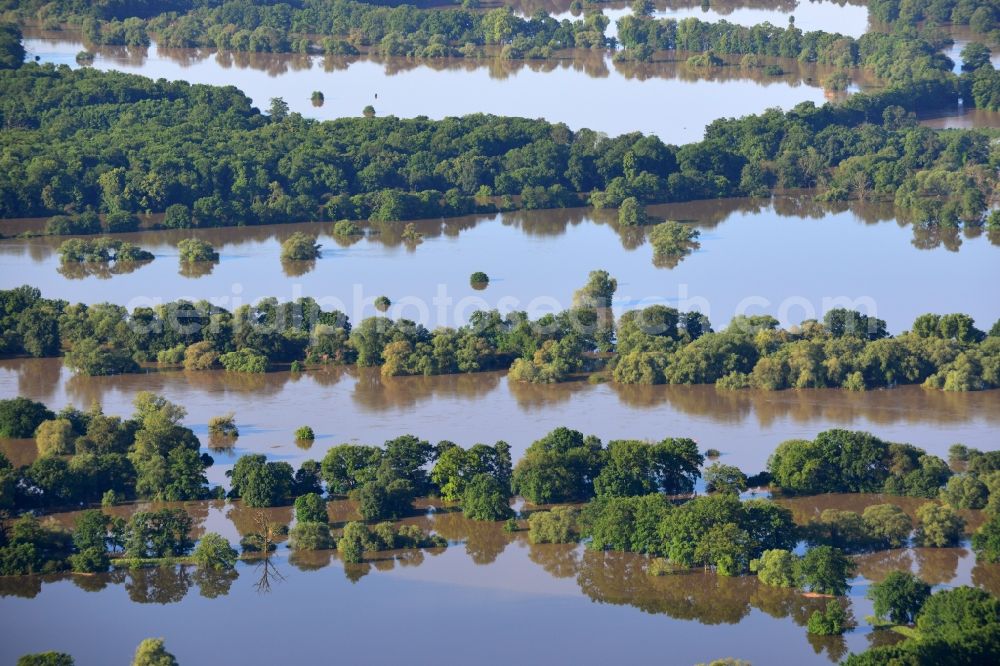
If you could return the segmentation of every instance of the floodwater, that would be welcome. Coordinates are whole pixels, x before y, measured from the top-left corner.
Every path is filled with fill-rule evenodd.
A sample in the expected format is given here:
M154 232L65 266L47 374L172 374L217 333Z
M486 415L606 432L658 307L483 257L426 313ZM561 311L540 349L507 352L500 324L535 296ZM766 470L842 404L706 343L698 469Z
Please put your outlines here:
M890 441L911 443L945 458L949 446L957 442L981 449L996 449L1000 414L1000 390L955 394L911 386L858 394L838 389L780 391L721 391L712 386L625 386L579 382L551 385L511 384L502 372L381 379L377 369L330 367L301 373L277 372L255 375L210 371L197 372L169 371L102 377L75 376L57 359L16 359L0 361L0 398L22 396L43 402L57 410L69 404L85 409L97 401L108 414L130 415L135 394L143 389L159 393L189 410L185 421L207 443L207 421L213 416L234 412L241 433L233 448L211 450L217 464L208 470L211 483L225 484L224 473L241 454L260 453L297 465L307 459L321 459L328 448L343 443L380 443L408 432L432 442L451 440L464 446L505 440L516 461L532 442L557 427L567 426L603 439L692 437L702 449L719 448L725 461L751 474L761 470L777 444L790 438L811 438L830 427L866 430ZM297 448L292 432L301 425L310 425L318 436L309 449ZM31 440L7 441L3 447L24 462L34 455Z
M792 1L718 1L710 3L654 0L653 18L660 19L668 18L678 20L693 17L705 22L725 21L739 25L752 26L767 22L779 27L786 27L792 18L796 27L806 32L819 30L838 33L857 38L869 30L868 11L865 5L812 0ZM512 6L519 15L530 17L535 11L544 10L557 20L578 18L571 13L568 0L553 0L546 2L535 0L521 0L502 3ZM608 2L597 5L610 20L606 35L617 36L616 21L622 17L633 13L628 3L618 2Z
M1000 314L1000 299L995 294L956 286L1000 281L998 250L987 233L969 237L957 231L930 236L892 219L892 206L865 204L816 205L808 195L767 200L720 200L650 207L656 217L690 221L701 231L700 248L673 268L656 267L643 228L618 228L615 210L562 209L419 221L424 241L414 246L399 239L400 225L384 225L380 234L345 239L332 237L332 223L322 223L177 231L148 231L120 236L156 254L156 259L126 274L82 276L60 265L57 249L63 239L50 237L0 240L0 289L31 283L47 297L90 303L108 301L133 307L184 298L209 299L226 308L272 296L285 300L307 295L347 313L354 322L375 314L374 298L386 294L394 303L387 314L422 321L428 328L461 325L475 309L526 310L533 318L569 307L573 293L594 269L605 269L619 281L614 307L619 311L660 303L706 313L719 329L736 314L771 314L788 326L819 316L832 307L847 306L872 312L887 321L890 331L902 332L923 312L966 312L987 330ZM203 268L208 274L181 273L176 243L189 235L204 238L221 252L221 262ZM315 262L281 262L280 242L297 230L318 234L323 256ZM473 271L485 271L490 278L488 289L476 291L468 282ZM9 235L40 221L2 223Z
M443 649L450 658L472 663L614 663L624 653L635 663L661 662L668 643L671 663L688 664L729 656L770 664L820 664L839 661L848 653L893 640L893 633L872 631L862 620L872 609L864 596L869 585L893 569L911 569L937 585L977 584L996 591L1000 567L976 564L968 548L892 550L858 557L859 572L848 598L859 628L843 637L813 638L804 630L809 615L827 602L790 590L761 586L754 577L725 578L698 570L655 578L646 573L647 558L633 554L593 552L572 544L530 545L525 530L509 535L496 523L477 523L446 507L405 520L448 538L448 549L368 553L364 564L342 564L334 550L292 554L283 546L266 562L240 562L235 573L220 574L179 567L114 572L106 575L0 578L0 605L7 637L0 645L0 659L8 663L23 653L53 649L73 653L79 665L124 663L142 638L161 635L181 663L199 663L209 650L225 655L226 662L251 664L308 663L331 649L357 663L436 663ZM214 530L233 542L252 529L254 512L236 503L201 502L184 505L196 521L195 535ZM332 502L329 515L336 525L355 516L348 502ZM292 518L289 508L267 509L268 520L287 524ZM515 634L519 640L498 640L497 632ZM111 511L125 515L137 507L119 507ZM115 617L115 632L107 632L108 617ZM280 629L281 641L267 639ZM263 638L248 640L247 630ZM71 515L55 516L69 524ZM388 630L397 640L384 640Z
M94 68L130 72L150 77L217 85L235 85L264 110L272 97L282 97L293 111L318 120L360 115L366 105L372 104L379 115L446 117L480 112L564 122L572 129L590 128L613 136L634 131L657 134L664 142L681 144L701 139L705 126L719 117L742 116L777 107L788 109L805 100L820 104L827 99L819 84L829 70L784 59L780 66L789 73L775 78L734 66L705 70L687 67L684 61L654 64L616 63L604 52L569 52L558 60L509 62L495 59L426 59L358 57L349 58L278 54L217 53L209 49L160 49L154 44L147 49L97 48ZM85 46L74 33L27 32L25 42L28 58L76 67L75 57ZM315 90L324 92L325 104L316 108L310 98ZM868 80L858 73L858 84L868 85Z

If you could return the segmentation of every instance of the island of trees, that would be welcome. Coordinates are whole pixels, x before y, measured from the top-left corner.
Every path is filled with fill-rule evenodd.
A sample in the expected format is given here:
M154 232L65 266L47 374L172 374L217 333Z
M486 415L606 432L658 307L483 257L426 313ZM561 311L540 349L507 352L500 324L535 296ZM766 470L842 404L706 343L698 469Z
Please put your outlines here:
M608 310L618 283L604 271L594 271L576 295L575 308L532 321L522 312L476 311L464 327L429 330L411 320L369 316L355 327L341 311L324 311L311 297L283 303L271 298L230 311L208 303L181 301L129 311L113 304L82 305L43 298L38 290L27 286L0 292L0 356L64 356L66 365L85 375L107 375L140 371L143 363L178 365L192 371L220 368L237 372L264 372L276 365L356 364L363 367L379 367L382 376L451 374L509 368L512 381L548 383L578 379L593 371L622 384L715 384L726 389L756 388L769 389L837 387L858 390L914 384L951 391L979 390L1000 386L1000 323L985 332L967 314L921 315L903 335L889 336L884 320L842 308L828 311L821 322L812 319L786 331L770 316L738 316L716 333L705 316L660 305L624 312L616 323Z
M635 209L646 203L767 194L777 188L816 188L824 199L886 199L895 201L902 216L923 227L972 225L1000 229L1000 215L987 216L988 196L996 181L997 147L982 130L938 132L918 125L912 113L928 106L957 102L956 81L923 78L873 94L857 94L838 104L801 104L790 110L711 122L702 141L675 147L636 132L613 138L540 120L476 115L441 120L364 117L317 122L287 112L287 105L276 99L267 115L252 107L249 99L234 88L151 80L127 74L31 64L0 72L3 96L0 171L0 217L53 216L46 229L53 234L88 234L134 228L136 213L167 211L161 224L170 227L235 225L317 220L367 219L384 222L515 208L546 208L584 204L631 209L627 223L640 221ZM100 125L84 122L93 112L105 119Z
M154 394L140 393L132 418L109 417L96 409L85 413L70 407L57 414L24 398L0 402L0 435L35 434L40 457L19 470L0 460L0 495L6 511L23 514L3 529L0 556L3 574L73 571L186 563L207 571L231 571L240 556L233 546L214 533L193 541L191 517L181 508L137 511L127 521L90 508L79 513L72 533L40 521L35 511L116 503L137 498L188 499L226 496L251 508L294 504L296 522L288 534L293 550L336 549L346 562L361 562L365 552L404 548L439 548L448 543L411 525L387 523L413 514L413 500L430 494L459 504L467 519L500 522L512 518L511 499L517 494L530 503L526 513L531 543L585 543L588 549L649 555L648 574L658 576L677 568L706 567L723 576L757 575L762 585L799 588L826 595L844 595L856 570L850 554L916 543L929 548L953 546L963 538L965 523L959 511L985 510L987 519L971 538L976 557L991 563L1000 559L1000 453L953 446L950 464L912 445L889 443L863 431L829 430L810 440L790 440L778 446L764 471L749 477L737 468L717 461L708 466L694 441L684 438L602 441L572 429L558 428L532 444L515 466L505 441L466 448L445 440L435 445L406 434L378 446L347 444L331 447L320 461L306 461L298 468L255 454L241 456L229 473L229 492L209 488L203 470L212 460L198 452L198 438L181 424L185 409ZM907 574L886 579L871 589L877 615L892 623L916 622L921 635L935 632L921 623L941 601ZM740 499L747 487L764 484L783 494L884 493L885 503L870 505L862 514L832 509L797 525L790 510L770 499ZM809 618L809 632L824 634L846 632L854 622L835 599ZM331 525L325 497L353 499L362 520ZM963 634L962 641L946 641L948 650L996 650L993 640ZM240 544L246 558L274 547L271 539L249 533ZM902 495L927 498L913 519L890 499ZM893 649L923 650L922 640ZM705 494L692 494L702 479ZM530 506L559 505L542 511ZM804 555L792 552L804 542Z

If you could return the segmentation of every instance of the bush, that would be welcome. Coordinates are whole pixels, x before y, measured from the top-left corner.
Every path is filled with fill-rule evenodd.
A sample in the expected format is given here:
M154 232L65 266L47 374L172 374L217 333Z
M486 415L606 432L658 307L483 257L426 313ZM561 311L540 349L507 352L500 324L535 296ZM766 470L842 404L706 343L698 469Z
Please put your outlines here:
M648 220L645 209L641 203L634 197L627 197L621 202L618 213L618 221L620 226L640 226L646 224Z
M299 522L291 530L289 534L289 547L294 550L327 550L335 547L335 542L331 534L329 525L325 520L321 522Z
M350 522L345 525L342 536L337 543L337 548L340 554L342 560L346 563L361 563L364 550L364 546L368 536L368 531L365 525L359 522Z
M309 426L301 426L295 430L294 436L297 441L311 441L315 440L315 435L313 429Z
M576 508L568 506L557 506L548 511L532 513L528 518L529 530L529 539L531 543L571 543L576 541L578 537L577 518L579 512Z
M239 431L235 421L234 413L231 412L225 415L212 417L208 423L208 431L211 436L229 438L235 438L239 436Z
M810 634L826 636L844 634L850 627L849 616L839 601L835 600L829 600L825 611L815 611L810 617L807 624L807 630Z
M487 287L490 281L487 273L480 271L473 272L470 277L470 285L474 288L481 289Z
M320 256L321 245L316 243L316 238L301 232L295 232L281 244L281 256L282 260L302 261L315 259Z
M192 557L199 567L216 570L229 570L233 569L238 558L238 553L225 538L216 533L208 533L203 536L194 550Z
M374 306L378 311L383 312L387 311L391 305L391 300L387 297L383 295L376 298L374 302Z
M191 344L185 349L183 362L185 370L207 370L215 367L219 360L220 354L214 349L213 344L209 341L205 340Z
M196 262L211 262L219 260L219 255L212 245L205 241L195 238L187 238L179 241L177 245L181 262L187 263Z
M344 219L335 223L333 229L333 234L337 236L350 236L361 235L363 232L359 227L350 220Z
M268 361L267 357L251 349L244 348L240 350L223 354L219 357L219 361L226 370L230 371L250 373L263 373L267 371L268 365Z

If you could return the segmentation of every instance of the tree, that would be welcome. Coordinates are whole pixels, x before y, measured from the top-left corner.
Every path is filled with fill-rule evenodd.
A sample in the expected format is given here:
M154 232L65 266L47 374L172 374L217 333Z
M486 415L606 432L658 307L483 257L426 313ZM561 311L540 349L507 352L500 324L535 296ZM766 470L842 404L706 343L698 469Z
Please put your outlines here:
M646 224L647 218L644 206L634 197L627 197L620 203L618 214L618 221L620 226L640 226Z
M972 547L978 560L989 563L996 563L1000 562L1000 514L994 514L972 535Z
M940 492L940 497L943 502L955 509L980 509L986 506L989 496L989 491L984 483L976 477L970 474L956 474L949 479L946 485Z
M493 475L486 474L479 474L472 478L466 487L462 497L462 504L463 514L469 519L484 521L495 521L504 520L512 516L513 512L509 505L509 488L504 488Z
M548 511L541 511L530 514L528 518L529 530L528 538L531 543L568 543L575 542L578 536L577 517L579 512L575 507L567 506L557 506Z
M824 611L814 611L807 622L807 630L810 634L826 636L843 634L851 625L850 618L839 600L830 599Z
M828 546L818 546L809 549L801 559L800 568L803 582L811 591L826 594L840 596L846 593L850 588L848 581L849 577L853 576L856 566L852 560L845 556L841 550Z
M703 476L707 492L718 492L738 494L747 489L747 477L737 467L716 462L705 469Z
M862 518L869 537L885 547L892 548L899 548L906 544L913 528L911 518L899 507L892 504L881 504L867 507L862 514Z
M692 227L675 221L668 220L650 228L648 235L649 240L653 248L653 260L655 265L672 269L684 257L700 247L699 238L700 232Z
M910 624L914 622L916 617L931 593L931 587L916 576L909 572L891 571L882 582L872 584L866 596L873 601L875 615L881 618L888 617L894 624Z
M916 514L918 522L915 538L917 544L927 547L947 547L958 543L961 538L965 522L951 507L927 502L919 507Z
M346 444L330 448L321 463L322 475L330 494L346 495L350 492L363 486L375 478L383 453L379 447Z
M587 283L573 294L573 307L610 308L614 294L617 288L617 280L610 276L609 272L602 270L590 271Z
M326 502L318 493L307 493L296 498L294 506L295 508L295 520L300 523L311 522L328 523L329 521Z
M182 263L214 262L219 260L219 254L210 243L196 238L189 238L178 241L179 258Z
M55 418L55 415L42 404L22 397L0 400L0 437L17 438L27 438L32 437L41 423Z
M73 533L73 543L78 553L70 558L74 571L92 573L106 571L109 565L107 550L108 533L111 521L109 517L99 510L88 510L81 513L77 519Z
M990 63L991 50L983 44L979 42L969 42L962 50L960 56L963 71L971 72L985 66Z
M513 474L513 490L531 503L542 504L585 500L594 494L593 482L604 462L600 439L592 437L586 437L580 432L566 428L557 428L541 439L531 444L515 468Z
M209 532L202 536L194 550L192 556L196 564L200 567L220 571L231 570L235 568L235 564L238 558L238 553L225 538L218 534Z
M24 61L26 53L22 43L22 34L20 28L14 24L10 23L2 23L0 26L0 69L15 69L21 67Z
M242 456L226 474L231 478L231 486L230 497L241 498L245 505L252 507L264 507L277 506L286 502L291 492L293 484L293 469L287 462L268 462L265 456L258 454Z
M75 661L71 655L64 653L49 651L50 652L23 655L18 660L16 666L75 666Z
M366 105L364 108L362 113L365 118L374 118L376 113L374 106L370 105Z
M394 478L390 475L378 474L375 479L367 483L356 492L359 513L366 520L396 519L402 517L411 511L414 494L414 488L412 483L406 479Z
M321 245L315 242L316 238L301 232L293 232L281 245L281 260L303 261L317 259L320 255Z
M750 571L756 573L760 581L766 585L778 587L797 587L799 583L798 560L794 554L786 550L778 549L771 549L763 552L759 558L750 561Z
M337 548L340 553L342 560L346 563L361 563L364 550L364 545L368 537L368 529L363 523L357 522L350 522L345 525L342 536L337 543Z
M289 533L289 547L294 550L324 550L333 548L335 544L328 523L324 522L298 522Z
M190 536L192 525L192 519L184 509L163 509L156 511L138 511L130 518L125 528L124 539L124 548L128 557L141 559L148 558L180 557L188 554L195 545Z
M278 122L282 121L289 116L289 105L280 97L275 97L270 99L269 115L270 115L273 121Z
M132 666L178 666L176 658L165 649L164 640L160 638L147 638L142 641L138 647L132 662Z
M297 428L295 432L295 439L298 441L311 441L315 440L315 434L313 430L310 426L302 426Z
M921 635L931 638L949 638L972 632L981 632L1000 622L1000 599L981 589L967 586L960 586L935 592L924 604L916 619L917 628Z
M239 436L239 431L235 421L235 414L231 412L225 415L212 417L208 423L208 431L210 436L221 438L234 439Z
M481 271L476 271L471 274L470 279L470 284L473 288L482 289L488 286L490 280L487 274Z
M74 445L76 438L72 423L68 420L63 418L59 418L42 422L35 431L35 437L39 456L68 455L74 453Z

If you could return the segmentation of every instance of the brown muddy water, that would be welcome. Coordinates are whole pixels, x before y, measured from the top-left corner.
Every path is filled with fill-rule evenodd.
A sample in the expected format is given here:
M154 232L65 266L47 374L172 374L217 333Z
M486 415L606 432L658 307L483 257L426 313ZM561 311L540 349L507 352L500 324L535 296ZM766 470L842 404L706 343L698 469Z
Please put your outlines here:
M625 654L629 663L692 664L734 655L757 664L830 663L869 646L897 640L893 633L872 631L861 619L872 611L864 595L869 584L894 569L911 569L937 585L977 584L996 591L1000 567L977 565L967 548L894 550L858 557L860 572L849 595L851 610L862 626L843 637L810 637L804 628L810 614L826 602L789 590L760 586L754 577L724 578L700 570L654 578L646 573L647 558L633 554L592 552L575 545L530 545L524 531L507 535L498 524L469 521L456 511L422 502L410 522L442 535L451 542L447 549L369 553L361 565L343 565L334 550L292 554L282 545L268 563L242 561L234 574L214 574L183 567L114 572L106 575L0 578L0 611L5 619L0 658L8 663L24 652L57 649L75 654L78 665L125 663L142 637L161 636L183 664L204 663L206 653L222 655L226 664L315 663L317 654L331 653L354 663L439 663L441 656L472 663L620 663ZM199 502L184 505L196 520L196 535L215 530L233 542L253 528L253 512L237 503ZM331 502L330 518L337 523L355 517L349 501ZM291 522L290 508L266 510L270 521ZM116 507L113 512L126 516L137 507ZM65 513L52 519L68 524L74 517Z
M570 306L573 293L594 269L605 269L619 281L614 307L618 312L659 303L707 314L718 329L737 314L771 314L787 327L821 315L835 306L860 309L885 319L891 332L905 331L924 312L965 312L987 330L1000 314L1000 296L966 286L1000 282L999 235L976 230L935 233L916 229L893 218L892 205L864 203L831 205L814 203L808 193L763 200L733 199L652 206L649 211L656 217L687 221L699 229L701 247L673 268L656 267L644 228L619 228L613 210L563 209L418 221L424 241L415 245L402 241L398 224L368 226L369 236L346 238L332 236L332 223L167 231L148 231L120 236L154 253L156 259L125 274L88 274L59 264L59 237L3 239L0 243L0 289L31 283L47 297L89 303L108 301L133 308L179 299L207 299L229 309L267 297L289 300L305 295L345 312L353 322L375 315L374 298L384 294L394 302L388 316L412 318L430 328L462 325L476 309L526 310L532 319ZM180 267L176 243L192 235L214 244L222 260L195 273ZM280 243L296 230L318 235L322 257L312 262L281 262ZM0 231L9 236L45 225L39 219L0 221ZM473 271L484 271L491 277L488 289L476 290L468 281Z
M25 396L59 409L70 403L83 409L98 401L108 414L131 415L134 395L143 389L156 392L189 409L186 421L207 444L207 424L210 417L234 411L241 435L232 448L211 451L217 464L208 470L212 483L225 483L224 473L242 453L260 453L298 465L305 459L319 459L334 445L353 442L378 444L407 432L433 442L446 439L467 446L480 442L508 441L516 461L531 442L559 426L567 426L604 439L693 437L703 450L710 447L723 451L723 460L751 473L761 470L776 445L790 438L808 438L833 427L867 430L890 441L909 442L944 458L950 445L957 442L982 449L997 449L1000 420L1000 390L957 394L912 387L857 393L836 389L719 391L713 386L624 386L578 382L555 385L510 384L502 372L381 379L377 369L327 368L296 374L281 372L253 375L212 371L199 372L167 371L109 377L76 377L56 359L17 359L0 361L0 398ZM311 425L318 437L309 449L297 448L292 432L301 425ZM32 459L32 440L13 440L3 446L21 461Z

